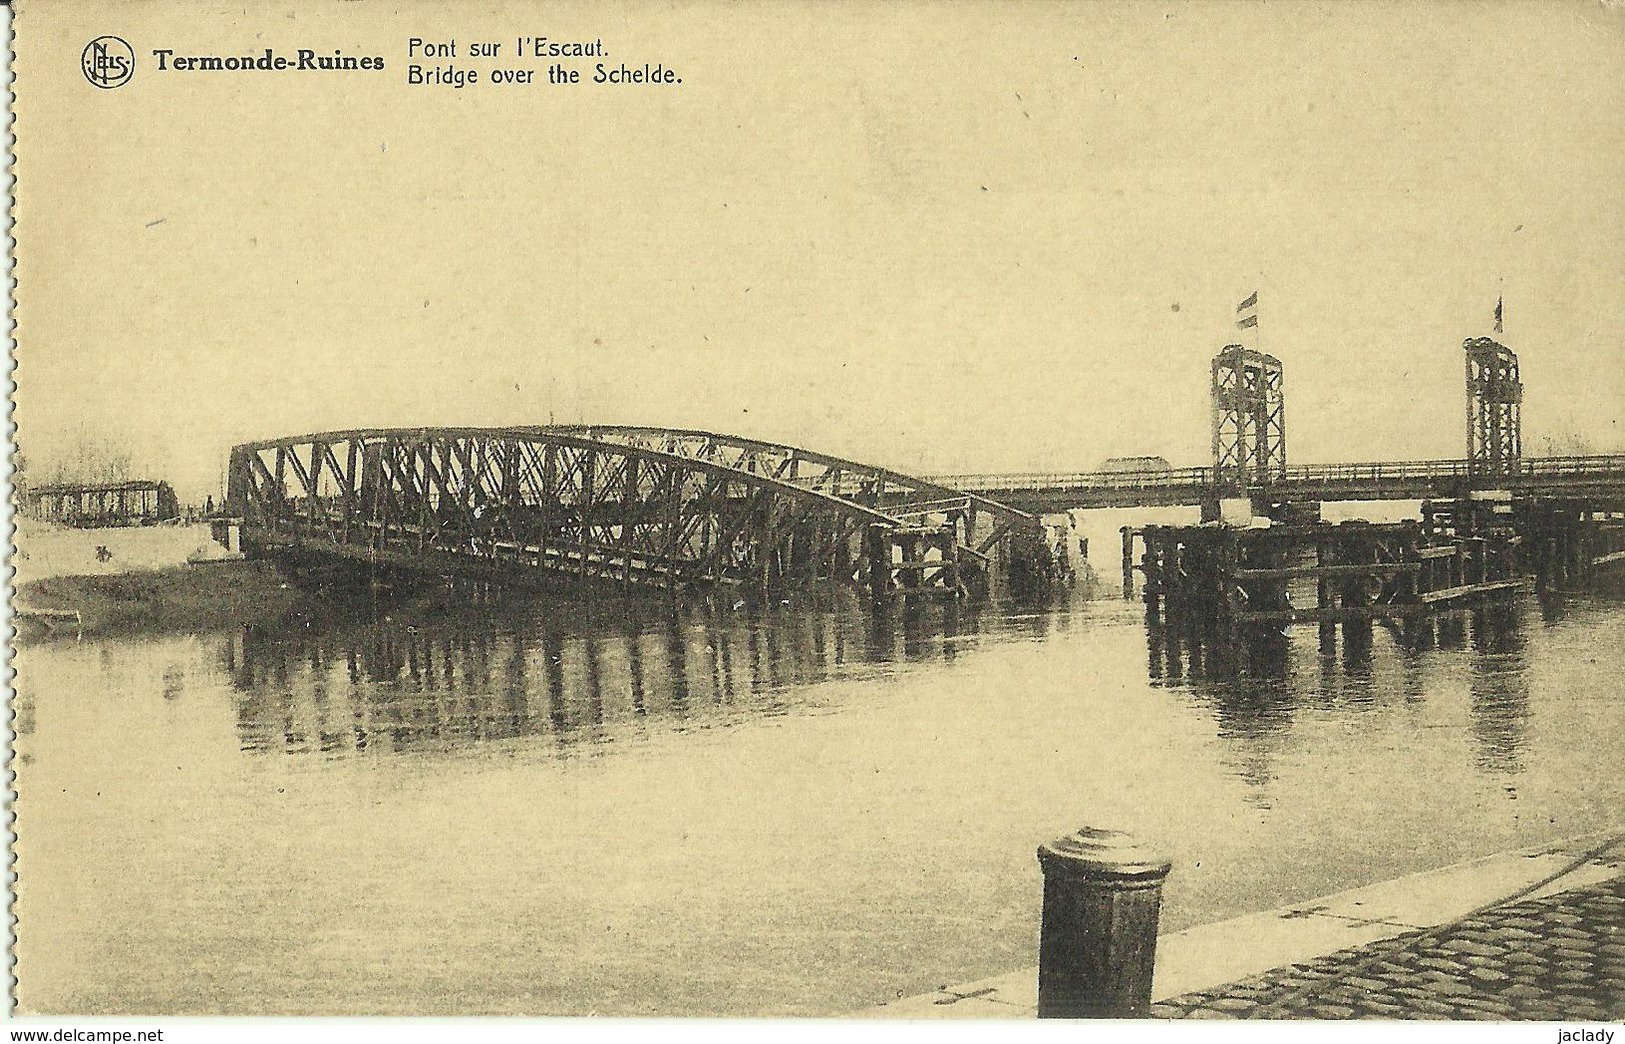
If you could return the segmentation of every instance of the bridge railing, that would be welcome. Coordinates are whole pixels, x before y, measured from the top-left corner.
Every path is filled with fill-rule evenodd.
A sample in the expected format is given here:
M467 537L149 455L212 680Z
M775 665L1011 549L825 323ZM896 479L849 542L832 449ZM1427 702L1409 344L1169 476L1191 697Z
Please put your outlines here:
M1287 468L1281 481L1285 483L1320 484L1400 483L1433 480L1505 479L1515 483L1532 480L1625 475L1625 454L1608 455L1523 458L1492 470L1463 459L1299 466Z
M1535 477L1550 475L1564 476L1582 474L1594 474L1611 475L1625 472L1625 454L1603 454L1597 455L1524 458L1519 462L1525 473Z
M1199 487L1240 487L1232 473L1217 473L1212 466L1145 471L954 475L932 477L929 481L969 492L992 491L1055 490L1125 491ZM1252 482L1248 484L1260 488L1276 485L1379 485L1390 483L1472 481L1485 474L1466 459L1435 460L1290 466L1268 483ZM1625 454L1524 458L1503 467L1494 474L1515 484L1546 479L1625 478Z
M1213 468L1206 467L1138 472L1027 473L1007 475L985 474L933 476L928 481L941 485L970 492L1003 490L1078 489L1121 489L1125 490L1212 484Z

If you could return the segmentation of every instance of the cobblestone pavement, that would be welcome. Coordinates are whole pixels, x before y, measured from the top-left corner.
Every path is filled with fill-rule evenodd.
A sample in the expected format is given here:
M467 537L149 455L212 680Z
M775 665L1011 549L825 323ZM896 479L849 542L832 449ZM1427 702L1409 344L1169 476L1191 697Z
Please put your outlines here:
M1171 998L1152 1006L1153 1018L1398 1019L1609 1021L1625 1018L1625 876L1599 884L1494 908L1457 922L1338 952L1218 987Z

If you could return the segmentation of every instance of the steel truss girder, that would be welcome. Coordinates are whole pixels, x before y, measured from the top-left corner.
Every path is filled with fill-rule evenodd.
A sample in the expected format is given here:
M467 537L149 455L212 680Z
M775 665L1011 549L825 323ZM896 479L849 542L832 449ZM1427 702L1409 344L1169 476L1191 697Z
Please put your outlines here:
M1037 517L996 501L877 466L783 444L694 429L612 425L561 425L537 430L564 432L607 442L650 449L690 459L722 464L734 470L766 477L826 493L912 521L954 527L964 548L984 554L1009 531L1042 532Z
M244 516L245 539L442 572L462 570L503 575L535 570L651 587L695 583L773 588L790 582L867 578L863 542L870 531L916 533L930 510L960 510L977 499L891 473L807 454L821 473L869 474L877 501L907 495L950 494L912 509L904 499L894 512L839 495L842 476L804 482L798 458L755 452L747 460L728 437L713 436L721 451L679 453L643 444L544 428L425 428L351 430L246 443L232 449L228 503ZM957 568L921 569L914 563L913 583L957 584ZM675 448L693 449L691 442L678 438ZM1001 515L1031 519L1004 508Z

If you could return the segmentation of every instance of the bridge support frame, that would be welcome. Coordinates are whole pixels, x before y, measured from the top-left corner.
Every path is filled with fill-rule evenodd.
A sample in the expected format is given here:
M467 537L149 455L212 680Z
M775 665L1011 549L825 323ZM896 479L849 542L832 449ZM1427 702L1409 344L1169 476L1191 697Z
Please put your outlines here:
M1504 475L1516 470L1521 454L1521 406L1523 395L1517 355L1504 345L1485 336L1464 341L1466 389L1466 425L1468 466L1473 475Z
M1216 478L1241 486L1264 485L1284 477L1287 463L1284 399L1284 369L1278 358L1237 345L1228 345L1213 359L1211 368L1212 450Z

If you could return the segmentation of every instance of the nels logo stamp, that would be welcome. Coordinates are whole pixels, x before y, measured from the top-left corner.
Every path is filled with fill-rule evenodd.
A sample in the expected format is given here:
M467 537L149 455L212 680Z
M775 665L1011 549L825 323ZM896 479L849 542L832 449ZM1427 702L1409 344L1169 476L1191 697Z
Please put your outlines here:
M118 36L104 35L94 39L85 47L81 57L81 67L85 77L92 85L102 89L114 89L122 86L132 78L135 67L135 55L129 43Z

